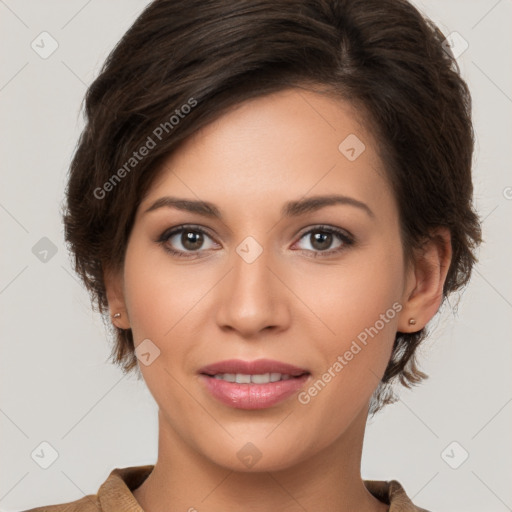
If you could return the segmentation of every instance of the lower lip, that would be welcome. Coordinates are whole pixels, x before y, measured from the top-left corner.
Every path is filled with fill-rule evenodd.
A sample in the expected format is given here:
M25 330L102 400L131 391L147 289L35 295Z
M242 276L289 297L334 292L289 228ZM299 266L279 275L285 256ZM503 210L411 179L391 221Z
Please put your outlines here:
M298 392L304 385L310 374L305 374L299 377L263 384L242 384L229 382L202 374L200 376L208 391L221 402L228 406L240 409L263 409L273 406Z

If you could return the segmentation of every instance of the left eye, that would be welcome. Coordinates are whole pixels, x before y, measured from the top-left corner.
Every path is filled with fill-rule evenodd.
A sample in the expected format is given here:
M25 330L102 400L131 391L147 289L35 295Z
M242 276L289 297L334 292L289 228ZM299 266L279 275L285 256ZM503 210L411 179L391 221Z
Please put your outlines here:
M164 232L158 240L168 252L178 257L192 257L197 255L200 250L214 249L216 244L208 233L199 227L189 227L181 226L181 227ZM313 253L314 257L334 254L343 250L348 246L352 245L354 241L349 235L342 231L332 227L327 227L321 226L309 230L300 237L299 241L304 239L308 241L311 248L305 247L300 249ZM204 247L206 240L210 240L210 247ZM332 243L338 239L338 245L332 248ZM181 243L182 248L174 248Z
M325 227L326 228L315 228L305 233L300 240L305 239L310 243L311 249L307 247L303 250L311 250L315 252L326 252L330 253L337 252L344 246L352 243L351 239L346 235L337 229ZM331 247L333 242L337 239L339 244L335 247Z

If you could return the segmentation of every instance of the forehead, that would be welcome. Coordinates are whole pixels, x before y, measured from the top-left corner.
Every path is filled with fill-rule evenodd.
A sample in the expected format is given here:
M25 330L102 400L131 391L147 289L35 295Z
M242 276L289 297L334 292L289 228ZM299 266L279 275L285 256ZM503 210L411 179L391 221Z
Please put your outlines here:
M155 200L159 195L171 193L192 199L215 200L214 202L236 204L249 215L255 215L249 207L250 203L270 206L273 201L282 202L287 199L335 192L353 197L366 203L381 203L384 208L393 209L393 195L387 180L383 164L378 155L376 142L370 132L361 122L362 116L351 103L314 92L293 88L247 101L237 106L187 139L163 164L143 203Z

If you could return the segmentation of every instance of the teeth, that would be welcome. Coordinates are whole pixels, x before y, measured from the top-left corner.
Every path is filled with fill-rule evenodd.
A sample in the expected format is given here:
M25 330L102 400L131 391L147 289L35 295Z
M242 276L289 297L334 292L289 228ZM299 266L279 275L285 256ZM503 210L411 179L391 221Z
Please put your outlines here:
M249 384L251 381L251 376L249 375L240 374L236 374L235 379L236 383L243 384Z
M228 382L234 382L242 384L247 384L251 383L258 384L264 384L272 382L276 382L282 380L287 380L291 378L291 376L286 374L274 373L259 374L255 375L243 374L217 374L213 377L220 380L224 380Z

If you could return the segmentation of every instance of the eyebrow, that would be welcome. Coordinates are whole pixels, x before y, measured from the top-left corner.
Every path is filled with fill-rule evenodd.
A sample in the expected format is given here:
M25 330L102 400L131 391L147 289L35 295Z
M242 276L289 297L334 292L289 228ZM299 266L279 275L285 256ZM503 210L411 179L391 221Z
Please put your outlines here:
M368 205L352 197L341 195L328 195L326 196L316 196L285 203L281 210L281 215L285 217L293 217L316 211L327 206L339 204L352 206L360 209L366 212L371 218L375 218L375 215ZM210 202L185 199L167 196L158 199L148 208L143 213L147 213L164 207L176 209L198 214L212 218L222 219L222 215L218 207Z

